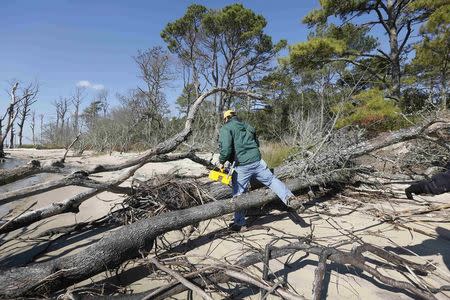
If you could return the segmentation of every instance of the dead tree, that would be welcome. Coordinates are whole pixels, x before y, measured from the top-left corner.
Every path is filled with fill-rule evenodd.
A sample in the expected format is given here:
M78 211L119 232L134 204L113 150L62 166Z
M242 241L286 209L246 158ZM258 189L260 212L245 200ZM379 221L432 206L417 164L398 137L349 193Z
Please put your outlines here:
M40 142L42 145L43 141L43 133L44 119L44 115L42 114L39 115L40 121Z
M275 194L266 190L257 190L238 198L212 202L204 205L159 215L149 219L144 219L132 224L122 227L107 235L98 242L74 255L60 258L43 263L0 271L0 296L7 297L15 297L23 295L41 294L57 290L101 272L106 268L112 268L129 259L139 256L139 251L151 249L154 239L158 236L172 230L179 229L191 224L227 214L234 211L258 207L277 199ZM328 176L342 178L340 173L335 173L310 178L309 182L315 184L330 180ZM295 191L310 186L306 181L292 180L287 183L290 188Z
M16 95L19 84L17 81L12 86L10 94L10 103L4 115L0 120L0 157L5 157L4 148L4 144L7 136L11 132L11 139L10 148L13 144L14 136L13 129L14 123L17 117L18 113L18 106L21 102L28 94L26 93L23 94L23 97L19 97ZM2 133L3 123L7 117L6 127L4 132Z
M32 132L32 141L33 145L36 145L36 137L35 133L36 123L36 111L33 110L31 113L30 128Z
M57 114L61 123L61 130L64 130L65 126L66 116L69 106L69 99L60 97L61 98L57 101L57 105L55 105L57 109Z
M144 88L138 87L134 93L134 97L128 100L135 111L137 116L137 123L139 123L147 120L160 128L163 126L162 121L163 117L167 112L168 104L163 90L169 83L172 79L171 63L169 53L161 47L154 47L144 51L138 51L137 55L133 58L139 68L140 73L139 76L144 82Z
M85 97L85 87L77 87L75 91L75 93L71 100L74 107L74 117L73 122L74 132L79 132L80 128L79 129L80 111L80 107Z
M17 124L19 128L18 136L19 138L19 147L22 146L23 138L23 131L26 119L29 117L31 109L31 105L35 103L36 102L36 98L39 90L39 86L36 84L31 84L25 88L23 92L24 94L21 107L19 111L19 121ZM34 142L34 124L33 126L33 144Z

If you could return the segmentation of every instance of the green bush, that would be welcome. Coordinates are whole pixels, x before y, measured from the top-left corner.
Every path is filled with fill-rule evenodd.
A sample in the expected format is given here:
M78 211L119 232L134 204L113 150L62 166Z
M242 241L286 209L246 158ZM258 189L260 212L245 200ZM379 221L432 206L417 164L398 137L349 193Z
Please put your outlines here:
M401 116L401 110L400 109L393 100L384 98L382 90L377 89L369 89L354 96L353 101L349 101L339 105L334 106L332 109L334 113L338 113L340 111L341 116L336 123L336 128L341 128L350 125L358 125L364 127L370 131L374 131L376 132L390 130L396 130L408 126L410 123Z

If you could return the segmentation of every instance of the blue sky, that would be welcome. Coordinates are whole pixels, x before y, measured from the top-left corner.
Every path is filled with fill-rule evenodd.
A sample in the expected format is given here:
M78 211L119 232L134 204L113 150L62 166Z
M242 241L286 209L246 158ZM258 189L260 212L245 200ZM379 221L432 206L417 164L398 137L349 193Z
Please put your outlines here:
M123 93L137 85L139 81L137 77L138 71L132 57L140 49L144 49L159 45L166 46L160 37L161 31L167 23L181 17L190 4L197 3L213 8L219 8L237 1L154 1L132 0L128 1L110 0L42 0L38 1L24 0L0 0L0 34L1 38L0 57L0 109L5 107L7 100L6 90L11 79L17 79L23 82L37 80L40 84L40 94L35 109L40 113L44 113L49 117L55 116L50 103L60 96L71 96L78 81L89 81L92 87L99 88L103 86L109 90L111 101L114 105L116 92ZM266 32L273 36L274 40L286 39L291 43L306 40L307 27L300 22L301 18L313 8L318 6L317 1L294 1L252 0L241 2L247 7L264 16L268 22ZM178 91L176 84L168 94L169 102L173 103ZM85 101L86 105L96 90L90 87L90 94Z
M220 8L238 1L217 0L213 1L172 0L160 1L128 0L0 0L0 114L9 102L7 90L12 79L16 79L25 83L37 80L41 86L38 101L34 107L38 114L44 113L49 121L55 114L51 103L61 96L68 97L72 95L78 82L83 82L90 87L84 105L89 103L97 89L104 87L109 91L111 106L117 105L116 93L125 93L139 84L138 70L132 58L138 51L160 45L166 47L159 34L167 23L181 17L189 5L195 3L202 4L210 8ZM289 44L306 41L309 29L300 20L313 9L319 7L318 0L249 0L239 2L265 17L268 23L265 31L272 36L274 40L287 39ZM175 82L166 92L172 113L176 115L174 101L181 91L180 84ZM379 38L385 34L378 28L372 33ZM380 39L385 42L385 38Z

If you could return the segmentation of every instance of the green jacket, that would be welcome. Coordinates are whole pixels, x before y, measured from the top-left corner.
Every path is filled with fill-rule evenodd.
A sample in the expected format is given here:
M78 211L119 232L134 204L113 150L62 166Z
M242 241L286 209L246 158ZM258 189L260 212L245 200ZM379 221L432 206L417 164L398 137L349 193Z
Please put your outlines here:
M256 134L255 128L239 120L234 116L230 121L223 125L219 134L219 143L220 151L219 162L223 164L227 161L235 161L237 165L246 165L261 160L261 155L259 149L259 143Z

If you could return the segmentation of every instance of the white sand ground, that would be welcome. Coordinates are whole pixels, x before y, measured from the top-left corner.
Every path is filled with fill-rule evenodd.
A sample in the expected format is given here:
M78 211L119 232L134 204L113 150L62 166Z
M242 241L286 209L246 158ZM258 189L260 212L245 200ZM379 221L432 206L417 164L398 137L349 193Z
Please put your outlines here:
M450 283L450 219L448 210L429 213L414 218L415 222L406 225L430 234L427 235L383 222L371 212L372 207L387 212L424 208L416 202L408 201L401 192L404 186L391 186L399 194L397 198L357 196L347 193L329 199L301 214L302 222L295 224L285 212L274 211L255 220L248 231L224 236L219 233L231 219L231 215L201 223L199 229L191 235L190 240L203 244L188 252L188 259L193 262L233 261L242 255L265 247L267 243L275 238L285 238L275 243L280 246L287 241L312 234L315 240L323 245L333 246L344 240L354 238L394 250L404 249L402 256L422 264L430 260L439 268L435 273L419 279L436 287ZM3 240L17 236L21 238L0 246L0 266L5 267L26 263L47 246L46 240L34 238L41 232L47 229L95 219L104 215L124 199L121 195L105 192L84 202L77 214L69 213L53 217L30 226L25 231L18 230L7 235ZM413 299L410 295L398 290L388 288L367 274L356 275L354 270L333 264L327 264L327 299ZM317 260L316 256L299 252L294 255L270 261L270 270L276 281L289 281L289 288L308 298L312 296L312 286ZM142 264L142 260L137 260L122 266L120 275L107 282L117 285L127 286L129 291L140 292L157 286L164 281L154 279ZM35 257L35 261L42 261L56 257L73 254L101 238L105 233L101 229L72 236L51 246L46 254ZM12 217L37 200L36 208L63 200L83 190L78 187L66 187L14 202L7 207ZM141 180L157 174L163 174L178 170L184 174L203 174L207 172L205 168L188 160L174 162L146 164L135 176ZM134 153L102 155L87 153L82 157L67 157L68 169L103 163L118 163L139 154ZM12 157L26 160L59 158L65 150L43 150L21 149L9 151ZM260 299L259 291L246 288L239 290L230 284L229 289L235 292L234 298ZM438 196L417 198L435 203L450 203L450 193ZM178 244L184 238L180 231L175 231L164 235L168 241ZM114 272L110 270L76 286L94 282L101 283ZM409 280L395 271L383 269L383 273L400 280ZM248 269L260 278L262 264ZM18 187L14 184L0 187L0 193ZM450 293L438 293L437 299L450 299ZM43 180L63 175L52 174L38 179ZM219 299L224 296L216 293L213 297ZM428 235L440 235L439 240ZM351 249L351 243L341 249ZM210 232L210 238L201 238ZM269 300L278 298L270 295ZM333 217L328 213L339 214ZM195 300L200 298L194 294ZM30 184L28 179L24 184ZM183 294L180 299L187 297Z

